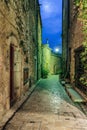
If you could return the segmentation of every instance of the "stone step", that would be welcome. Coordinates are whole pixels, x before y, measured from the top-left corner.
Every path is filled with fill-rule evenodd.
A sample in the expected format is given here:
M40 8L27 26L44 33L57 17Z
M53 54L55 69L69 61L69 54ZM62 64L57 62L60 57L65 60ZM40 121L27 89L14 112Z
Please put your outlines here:
M64 87L65 85L65 81L62 80L61 83Z
M65 84L66 89L67 88L71 88L73 86L70 84Z
M70 87L71 88L66 87L66 90L71 99L75 102L86 102L86 99L85 101L84 97L81 96L75 89Z

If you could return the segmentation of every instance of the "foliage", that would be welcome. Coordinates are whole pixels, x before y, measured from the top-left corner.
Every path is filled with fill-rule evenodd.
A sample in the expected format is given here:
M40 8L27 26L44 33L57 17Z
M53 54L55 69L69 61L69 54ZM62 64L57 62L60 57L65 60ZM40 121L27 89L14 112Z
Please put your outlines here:
M80 2L80 0L74 0L75 5L78 6L79 6Z
M61 68L60 70L58 70L57 74L62 74L63 73Z
M43 78L47 78L48 74L49 74L49 70L45 68L42 68L41 73L41 74Z
M79 8L79 10L80 12L78 17L80 18L82 23L83 23L83 33L84 37L83 42L83 46L84 50L81 54L81 60L84 70L84 74L81 75L80 78L81 83L85 85L86 87L87 85L87 0L74 0L76 1L76 5L80 5Z

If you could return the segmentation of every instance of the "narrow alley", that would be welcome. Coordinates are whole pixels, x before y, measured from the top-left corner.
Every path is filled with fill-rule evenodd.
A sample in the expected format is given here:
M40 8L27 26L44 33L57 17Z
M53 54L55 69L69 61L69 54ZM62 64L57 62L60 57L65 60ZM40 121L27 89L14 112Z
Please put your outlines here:
M0 0L0 130L87 130L87 0Z
M36 86L34 91L28 99L19 110L19 111L15 113L14 117L7 123L4 129L5 130L87 130L87 117L76 107L68 96L64 89L64 88L59 82L59 80L58 75L52 75L54 76L50 76L46 79L41 79Z

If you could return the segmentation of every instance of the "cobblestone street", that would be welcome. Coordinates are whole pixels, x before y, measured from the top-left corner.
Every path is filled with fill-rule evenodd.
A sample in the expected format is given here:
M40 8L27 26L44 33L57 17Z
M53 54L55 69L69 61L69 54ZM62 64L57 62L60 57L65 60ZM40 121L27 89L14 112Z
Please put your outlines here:
M4 129L5 130L87 130L87 118L73 103L66 93L64 89L61 85L58 80L58 76L52 76L47 79L41 79L38 83L35 90L25 103L15 115L8 123Z

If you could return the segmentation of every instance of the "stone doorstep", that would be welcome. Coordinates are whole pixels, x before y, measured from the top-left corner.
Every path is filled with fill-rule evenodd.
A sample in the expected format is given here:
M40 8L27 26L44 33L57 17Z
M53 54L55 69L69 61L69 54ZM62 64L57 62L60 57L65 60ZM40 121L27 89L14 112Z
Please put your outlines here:
M36 86L37 85L33 85L28 92L27 91L25 95L22 95L21 99L16 102L12 108L11 106L11 109L6 112L6 113L0 122L0 130L3 130L4 125L12 118L17 111L23 104L31 94L34 90Z
M84 98L82 95L82 97L84 100L76 99L72 93L68 90L70 88L66 88L66 91L71 99L75 102L86 102ZM76 92L80 95L77 91ZM73 89L74 89L74 88L73 87Z
M83 98L84 96L84 98L87 103L87 96L76 87L73 88L76 90Z
M67 88L71 88L73 86L70 84L65 84L66 89Z
M62 79L61 83L64 87L65 85L65 81L63 80Z
M87 96L76 87L73 87L71 84L65 84L65 87L67 89L67 88L72 88L79 94L84 98L84 102L87 102ZM72 100L74 100L73 97ZM67 90L66 90L67 91ZM68 92L67 93L68 93Z

